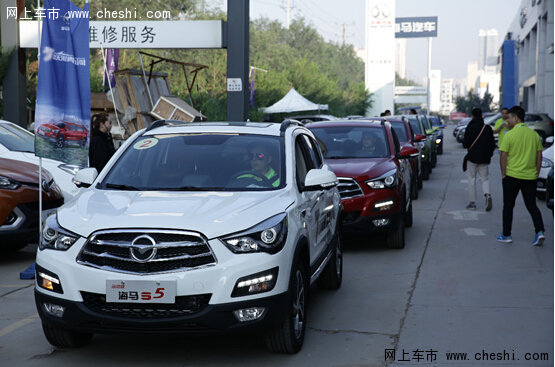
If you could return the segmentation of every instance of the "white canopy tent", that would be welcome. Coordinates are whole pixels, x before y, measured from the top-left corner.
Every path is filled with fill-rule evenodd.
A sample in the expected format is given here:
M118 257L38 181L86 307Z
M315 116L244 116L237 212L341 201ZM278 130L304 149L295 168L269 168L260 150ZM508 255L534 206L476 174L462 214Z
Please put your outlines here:
M265 114L282 113L286 113L302 111L315 111L328 110L328 105L317 104L310 101L297 92L294 88L290 88L292 89L280 100L271 106L264 109Z

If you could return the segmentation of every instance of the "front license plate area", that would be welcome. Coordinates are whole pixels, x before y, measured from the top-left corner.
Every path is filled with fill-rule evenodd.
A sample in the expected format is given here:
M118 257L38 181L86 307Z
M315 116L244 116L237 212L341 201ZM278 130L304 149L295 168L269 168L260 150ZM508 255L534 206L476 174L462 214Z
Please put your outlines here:
M175 303L176 291L176 281L160 281L138 280L106 280L106 302L111 303L142 303L151 304L156 303L171 304Z

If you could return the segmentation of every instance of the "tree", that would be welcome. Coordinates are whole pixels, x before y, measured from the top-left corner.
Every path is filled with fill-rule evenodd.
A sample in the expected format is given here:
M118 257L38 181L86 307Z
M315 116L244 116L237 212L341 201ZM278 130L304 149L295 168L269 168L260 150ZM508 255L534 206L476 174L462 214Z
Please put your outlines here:
M412 80L403 78L396 72L395 73L395 85L398 86L419 86L421 85Z
M483 98L476 94L475 94L473 89L471 89L464 98L463 96L456 97L455 102L457 111L467 113L470 117L472 109L476 108L480 108L484 112L489 112L495 109L493 102L493 96L486 92Z

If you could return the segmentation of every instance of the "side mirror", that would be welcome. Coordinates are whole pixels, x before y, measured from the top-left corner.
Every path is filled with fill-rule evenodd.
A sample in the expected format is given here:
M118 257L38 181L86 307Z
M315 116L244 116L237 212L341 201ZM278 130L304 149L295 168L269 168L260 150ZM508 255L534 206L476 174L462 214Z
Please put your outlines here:
M323 169L311 169L307 174L305 180L304 191L309 191L326 189L330 189L338 185L338 180L335 174L329 170Z
M554 140L554 137L552 136L550 136L546 138L545 141L548 144L553 144Z
M78 171L75 175L72 180L73 182L76 186L82 188L80 187L86 188L90 187L98 175L96 168L85 168Z
M409 159L411 158L418 157L419 153L418 149L414 148L415 147L403 146L400 153L397 157L399 159Z
M422 141L426 139L426 135L420 134L416 134L414 137L414 141L417 142L418 142Z

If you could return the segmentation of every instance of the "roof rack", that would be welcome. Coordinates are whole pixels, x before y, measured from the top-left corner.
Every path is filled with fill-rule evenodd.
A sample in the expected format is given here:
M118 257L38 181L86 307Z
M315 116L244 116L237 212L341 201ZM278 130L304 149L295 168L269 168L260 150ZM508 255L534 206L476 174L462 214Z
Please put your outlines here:
M305 125L297 120L291 119L286 119L284 120L283 120L280 126L280 133L284 133L287 128L292 125L300 126L304 126Z
M176 120L158 120L153 122L149 125L145 131L146 132L162 126L166 126L183 125L187 123L187 122Z

